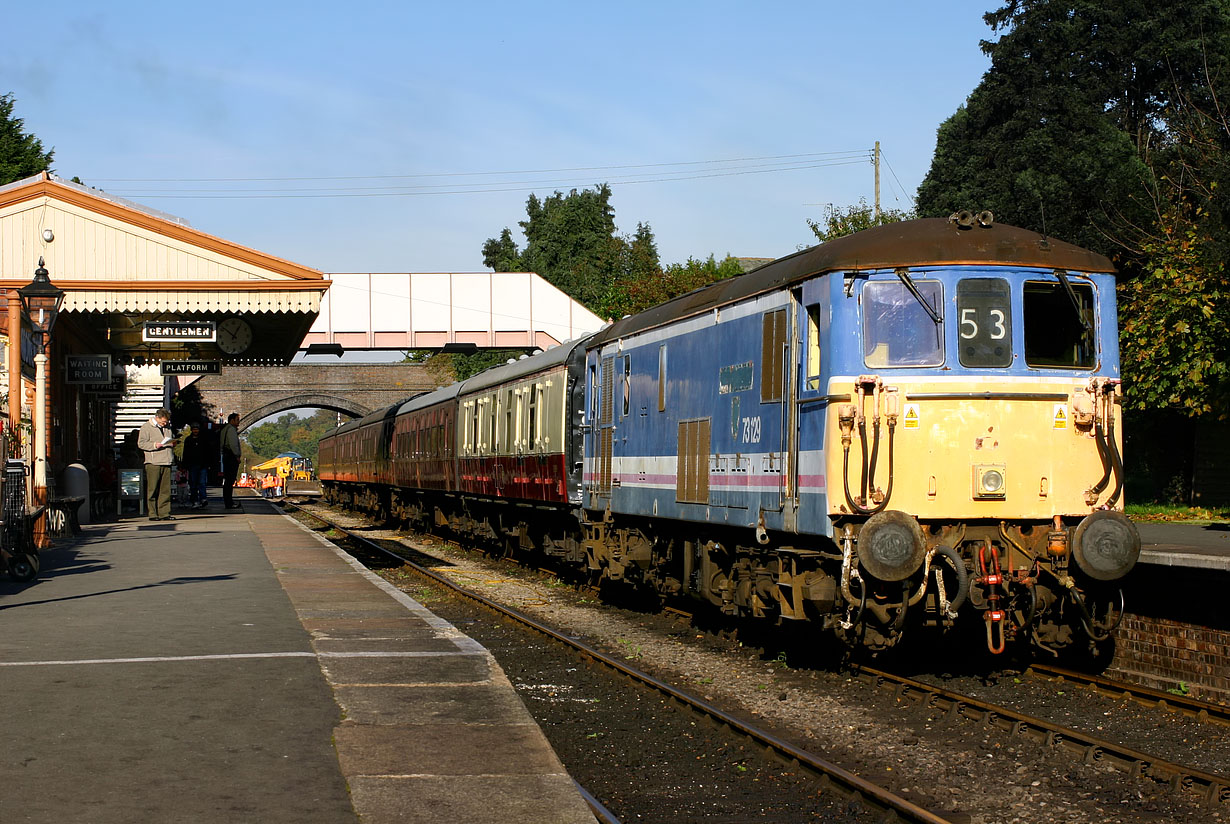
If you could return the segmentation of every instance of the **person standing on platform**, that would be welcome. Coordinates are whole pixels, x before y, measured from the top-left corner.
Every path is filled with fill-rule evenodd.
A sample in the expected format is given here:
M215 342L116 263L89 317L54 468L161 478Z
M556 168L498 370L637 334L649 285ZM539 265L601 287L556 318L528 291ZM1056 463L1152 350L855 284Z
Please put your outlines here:
M192 508L205 508L207 503L208 469L209 462L207 448L201 433L200 423L193 422L190 428L190 432L184 440L182 462L188 477L189 491L188 506Z
M173 451L177 439L170 428L170 411L161 407L155 413L153 418L142 425L138 434L137 445L144 455L144 466L149 517L150 521L171 520L170 509Z
M226 425L222 428L220 437L224 479L223 480L223 497L225 508L230 509L242 508L233 501L233 488L237 477L241 453L241 449L237 427L240 417L238 413L232 412L228 417Z

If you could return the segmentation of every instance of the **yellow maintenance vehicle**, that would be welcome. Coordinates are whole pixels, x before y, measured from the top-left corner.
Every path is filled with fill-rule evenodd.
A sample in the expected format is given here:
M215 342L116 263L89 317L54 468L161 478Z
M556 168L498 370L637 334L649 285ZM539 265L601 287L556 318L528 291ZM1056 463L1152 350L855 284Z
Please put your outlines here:
M271 459L250 468L251 471L273 472L283 479L298 480L312 480L314 476L314 469L311 459L294 452L285 452Z

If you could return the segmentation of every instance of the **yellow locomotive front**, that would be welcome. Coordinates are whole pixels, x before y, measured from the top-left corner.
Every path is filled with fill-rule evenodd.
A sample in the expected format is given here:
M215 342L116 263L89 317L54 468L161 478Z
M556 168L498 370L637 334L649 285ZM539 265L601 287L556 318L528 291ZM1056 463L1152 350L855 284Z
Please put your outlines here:
M954 626L960 613L980 612L988 650L997 654L1019 641L1053 652L1069 649L1085 654L1109 637L1124 610L1118 584L1134 565L1140 550L1136 529L1122 513L1121 395L1113 274L1036 265L975 263L906 267L847 275L838 300L856 302L847 341L858 340L857 352L834 354L834 372L829 376L825 436L828 513L843 558L840 585L846 608L839 628L850 639L876 649L891 645L912 625ZM834 311L835 341L842 336Z

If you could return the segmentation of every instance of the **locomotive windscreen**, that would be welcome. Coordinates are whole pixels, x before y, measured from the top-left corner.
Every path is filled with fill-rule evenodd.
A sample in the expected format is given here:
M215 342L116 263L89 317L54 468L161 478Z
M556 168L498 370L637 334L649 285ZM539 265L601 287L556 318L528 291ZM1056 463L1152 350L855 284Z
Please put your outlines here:
M863 349L866 366L873 368L904 366L938 366L944 362L943 323L937 323L904 283L897 281L874 281L865 284L862 291L863 331ZM942 285L935 281L916 281L916 286L921 296L933 307L942 305Z

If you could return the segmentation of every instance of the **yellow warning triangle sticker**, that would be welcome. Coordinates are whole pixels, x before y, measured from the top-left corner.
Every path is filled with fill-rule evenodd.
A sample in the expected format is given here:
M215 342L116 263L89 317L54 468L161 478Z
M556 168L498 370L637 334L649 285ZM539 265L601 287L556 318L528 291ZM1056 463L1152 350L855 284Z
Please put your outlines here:
M1055 409L1054 422L1054 429L1062 429L1066 428L1067 414L1065 407L1056 405Z

